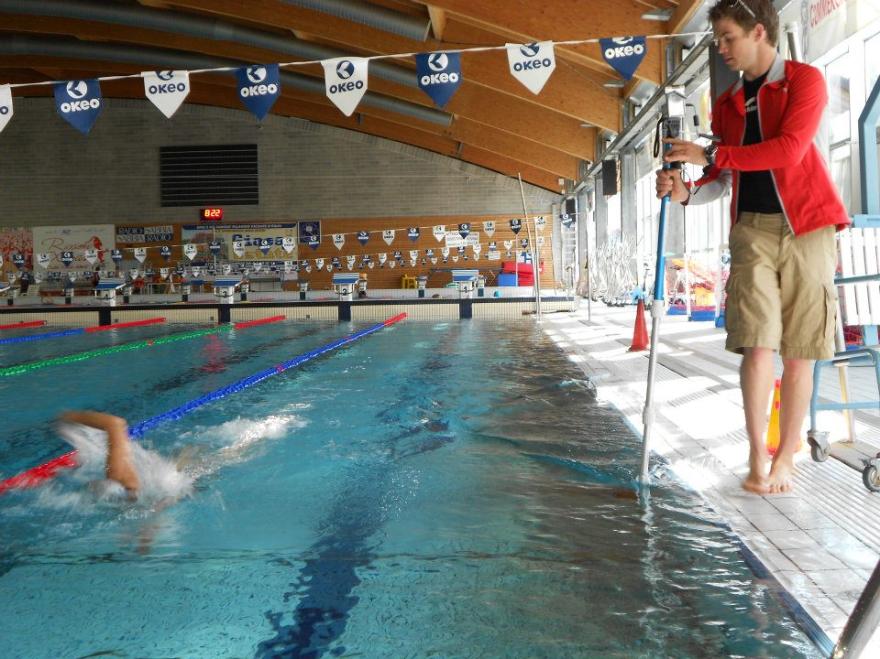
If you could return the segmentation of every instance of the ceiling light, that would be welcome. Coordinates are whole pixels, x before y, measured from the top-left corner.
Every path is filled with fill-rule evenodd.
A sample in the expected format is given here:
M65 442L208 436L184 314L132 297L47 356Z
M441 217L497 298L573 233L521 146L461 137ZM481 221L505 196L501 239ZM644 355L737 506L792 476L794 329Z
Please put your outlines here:
M645 13L640 17L644 20L649 20L667 22L672 18L673 13L673 9L654 9Z

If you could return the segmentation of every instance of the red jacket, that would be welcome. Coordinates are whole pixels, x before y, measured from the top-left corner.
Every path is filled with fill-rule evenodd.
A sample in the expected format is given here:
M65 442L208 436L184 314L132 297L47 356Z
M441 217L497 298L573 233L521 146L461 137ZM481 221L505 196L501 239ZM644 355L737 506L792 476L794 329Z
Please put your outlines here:
M743 85L741 79L719 97L713 109L712 133L721 138L714 166L696 185L704 189L692 199L698 204L717 198L732 184L731 222L736 222L739 179L739 172L770 170L783 211L793 232L796 236L831 224L843 229L851 220L831 178L827 165L813 141L828 99L824 78L818 69L806 64L785 60L778 55L758 93L758 114L763 142L742 147L745 130L745 107Z

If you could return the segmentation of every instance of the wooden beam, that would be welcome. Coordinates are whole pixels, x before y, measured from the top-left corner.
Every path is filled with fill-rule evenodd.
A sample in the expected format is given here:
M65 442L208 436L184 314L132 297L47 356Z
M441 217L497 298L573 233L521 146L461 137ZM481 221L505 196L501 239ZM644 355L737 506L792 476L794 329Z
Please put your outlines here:
M666 24L666 29L668 34L672 34L680 32L692 19L703 4L702 0L681 0L670 19Z

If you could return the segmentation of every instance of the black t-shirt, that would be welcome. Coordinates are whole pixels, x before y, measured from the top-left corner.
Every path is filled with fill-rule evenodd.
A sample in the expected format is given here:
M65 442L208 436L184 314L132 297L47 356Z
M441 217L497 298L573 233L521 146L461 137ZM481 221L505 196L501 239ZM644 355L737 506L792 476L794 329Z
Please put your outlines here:
M737 210L764 213L783 213L770 170L756 171L740 172L740 180L738 196ZM742 145L751 145L763 141L758 114L757 94L759 89L766 79L767 73L753 81L743 80L746 115L746 127Z

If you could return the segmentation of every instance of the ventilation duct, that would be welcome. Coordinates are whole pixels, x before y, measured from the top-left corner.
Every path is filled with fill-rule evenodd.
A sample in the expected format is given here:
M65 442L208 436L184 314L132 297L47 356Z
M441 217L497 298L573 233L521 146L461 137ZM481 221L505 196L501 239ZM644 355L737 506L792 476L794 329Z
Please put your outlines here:
M287 4L293 5L327 14L394 34L418 41L423 41L427 39L431 24L429 20L401 14L378 6L354 0L282 0Z
M46 16L93 21L179 34L218 41L227 41L274 51L305 60L322 60L350 56L350 53L309 43L292 37L285 37L219 20L133 5L74 0L0 0L0 13ZM417 88L416 76L413 71L384 62L370 62L370 74L412 88Z
M42 56L119 62L140 66L146 69L179 69L183 70L243 66L242 62L204 56L178 51L102 43L93 43L73 40L46 39L14 35L6 38L0 38L0 54L18 56ZM430 123L447 127L452 124L452 115L441 111L368 91L362 99L361 104L418 119ZM282 71L280 75L282 86L325 97L325 86L322 80L299 74Z

